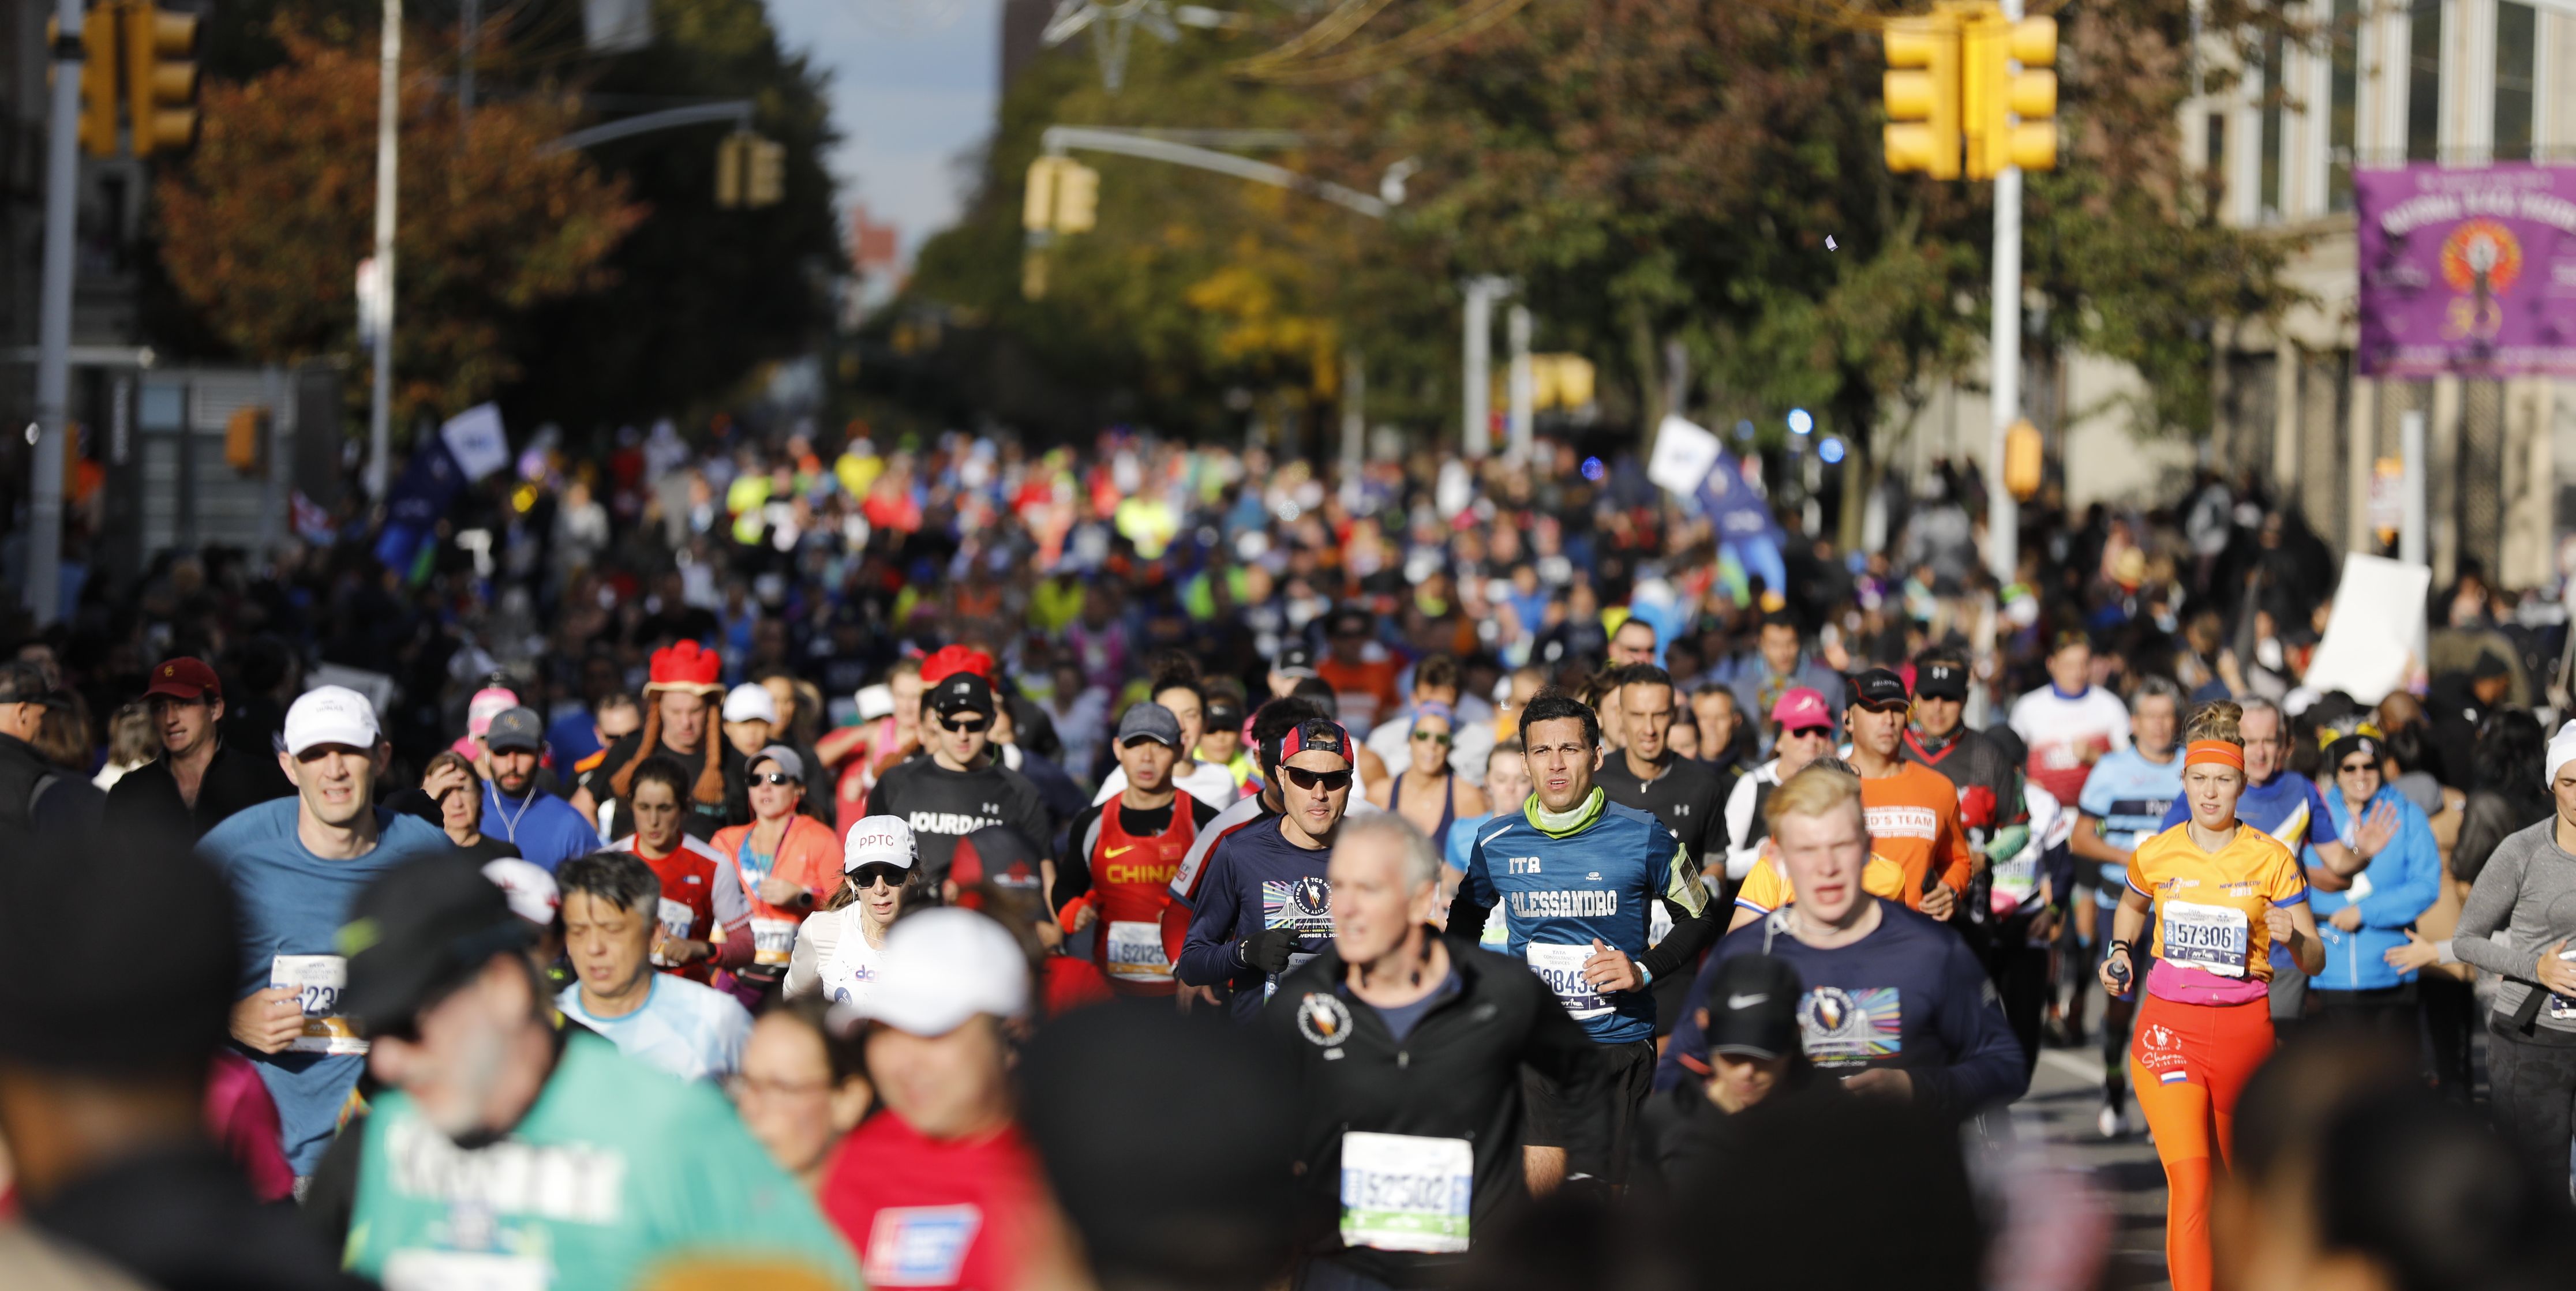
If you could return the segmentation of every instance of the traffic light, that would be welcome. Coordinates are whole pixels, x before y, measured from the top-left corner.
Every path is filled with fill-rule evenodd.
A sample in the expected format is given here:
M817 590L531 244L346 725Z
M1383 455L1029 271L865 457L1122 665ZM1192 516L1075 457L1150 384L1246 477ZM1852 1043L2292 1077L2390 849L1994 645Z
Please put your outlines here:
M734 209L743 205L749 162L747 144L752 137L745 132L734 132L720 141L717 157L716 203L719 208Z
M1095 227L1099 177L1097 171L1063 156L1043 156L1034 160L1028 169L1024 191L1023 228L1030 233L1083 233Z
M166 11L147 0L136 0L124 6L126 79L133 154L141 158L157 151L181 151L194 142L198 115L195 105L198 69L194 57L199 19L193 15Z
M783 201L786 163L786 152L783 143L763 138L753 140L747 151L748 163L745 190L745 205L754 208L773 206Z
M2015 421L2005 432L2003 475L2007 490L2018 500L2027 501L2037 494L2043 482L2044 466L2044 443L2040 430L2024 417Z
M255 405L244 405L231 412L226 421L224 454L227 465L237 472L249 475L260 467L262 452L262 434L265 410Z
M82 33L84 60L81 67L80 112L76 133L81 149L93 156L110 157L118 152L118 114L117 7L102 3L83 16Z
M1992 178L2008 165L2028 170L2053 170L2056 157L2056 76L2051 69L2056 53L2056 25L2050 17L2010 21L1992 4L1980 4L1964 16L1961 44L1964 72L1961 96L1966 139L1967 175L1974 180ZM2024 70L2012 70L2016 61Z
M1959 14L1945 6L1926 16L1887 19L1882 34L1887 69L1883 76L1883 97L1888 120L1883 136L1886 164L1891 172L1920 171L1936 179L1957 179L1961 168L1961 47Z

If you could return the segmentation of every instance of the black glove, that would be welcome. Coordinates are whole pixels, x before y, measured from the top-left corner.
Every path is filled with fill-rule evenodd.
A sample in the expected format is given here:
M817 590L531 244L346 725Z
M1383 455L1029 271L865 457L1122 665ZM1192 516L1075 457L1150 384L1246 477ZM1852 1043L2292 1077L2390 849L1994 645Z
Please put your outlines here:
M1235 953L1239 963L1267 974L1276 975L1286 970L1299 935L1292 930L1282 927L1267 928L1238 942Z

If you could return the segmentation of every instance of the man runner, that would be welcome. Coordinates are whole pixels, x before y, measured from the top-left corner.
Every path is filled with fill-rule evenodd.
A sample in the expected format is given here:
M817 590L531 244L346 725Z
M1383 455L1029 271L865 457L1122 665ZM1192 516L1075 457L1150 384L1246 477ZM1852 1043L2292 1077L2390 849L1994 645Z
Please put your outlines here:
M1093 959L1118 994L1167 998L1177 990L1170 968L1179 944L1166 944L1163 915L1172 902L1171 880L1199 834L1219 813L1202 799L1181 793L1172 776L1186 731L1176 714L1158 702L1132 705L1121 719L1116 735L1116 754L1126 779L1119 795L1076 816L1069 831L1072 843L1053 892L1059 924L1068 937L1095 928Z
M515 706L496 715L481 739L492 772L484 788L483 821L489 832L516 844L522 857L552 872L565 861L597 849L597 831L570 803L542 789L537 781L544 747L542 720L533 709Z
M929 891L938 892L948 876L959 840L989 826L1008 826L1032 845L1044 849L1053 832L1039 793L1029 781L991 756L990 731L997 705L991 684L978 673L957 670L939 679L925 697L928 720L923 725L932 755L906 761L886 771L869 794L867 815L896 815L906 820L918 842L921 871ZM1051 876L1052 862L1042 857L1041 872Z
M1606 759L1596 778L1611 802L1651 814L1669 829L1702 875L1724 874L1724 789L1718 776L1701 762L1672 752L1668 738L1679 711L1673 680L1667 672L1649 661L1622 667L1611 701L1621 706L1627 742L1620 754ZM1695 961L1660 979L1652 988L1656 1004L1656 1034L1669 1035L1696 965ZM1659 941L1671 927L1668 912L1659 904L1653 908L1650 939ZM1620 631L1634 637L1631 626L1644 626L1632 618ZM1653 634L1649 629L1645 649L1651 654Z
M1907 905L1944 922L1958 912L1977 865L1960 825L1958 793L1949 778L1900 756L1913 702L1902 680L1886 668L1871 668L1856 675L1850 683L1851 697L1845 720L1852 739L1849 760L1861 777L1866 826L1872 850L1897 863L1906 874Z
M561 991L555 1005L571 1020L615 1043L623 1053L684 1079L697 1080L728 1076L736 1070L751 1028L751 1016L733 996L706 985L653 970L650 952L665 936L658 909L662 891L654 872L636 855L612 851L579 858L557 871L565 951L579 979Z
M1695 859L1653 815L1613 803L1592 780L1602 760L1597 717L1590 708L1561 694L1543 694L1528 705L1520 724L1534 791L1519 814L1500 816L1480 832L1449 914L1448 933L1474 942L1494 905L1507 902L1510 956L1527 962L1604 1051L1613 1184L1621 1180L1634 1118L1648 1094L1654 1063L1655 1002L1647 990L1656 977L1686 971L1718 931ZM1553 1081L1535 1073L1529 1080L1530 1124L1525 1141L1533 1181L1543 1191L1564 1176L1573 1118L1585 1115ZM1661 901L1675 922L1671 934L1650 946L1650 908Z
M1352 797L1354 744L1347 731L1331 719L1313 718L1296 725L1263 751L1266 779L1276 787L1284 812L1257 820L1226 835L1207 856L1202 872L1190 874L1192 915L1177 964L1177 974L1184 985L1230 992L1234 1016L1248 1020L1270 996L1280 975L1314 957L1332 936L1330 890L1326 875L1328 853ZM1175 875L1174 888L1181 889L1185 876Z

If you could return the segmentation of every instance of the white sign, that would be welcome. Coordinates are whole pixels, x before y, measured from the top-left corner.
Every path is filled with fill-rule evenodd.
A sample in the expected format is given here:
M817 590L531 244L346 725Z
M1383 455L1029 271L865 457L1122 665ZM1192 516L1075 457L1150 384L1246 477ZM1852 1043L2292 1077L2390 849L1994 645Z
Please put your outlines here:
M1667 415L1660 423L1648 467L1649 478L1658 486L1670 492L1687 496L1695 495L1718 462L1723 447L1715 434L1679 416Z
M2410 672L2421 658L2430 570L2386 558L2355 553L2347 554L2328 625L2305 674L2303 685L2320 694L2340 689L2365 706L2373 706L2408 682Z
M510 452L497 404L485 403L466 410L449 419L441 428L440 434L452 458L469 481L477 481L509 464Z
M367 699L377 713L382 714L388 710L397 698L398 688L390 674L326 662L315 666L305 677L306 690L328 685L340 686L356 691Z

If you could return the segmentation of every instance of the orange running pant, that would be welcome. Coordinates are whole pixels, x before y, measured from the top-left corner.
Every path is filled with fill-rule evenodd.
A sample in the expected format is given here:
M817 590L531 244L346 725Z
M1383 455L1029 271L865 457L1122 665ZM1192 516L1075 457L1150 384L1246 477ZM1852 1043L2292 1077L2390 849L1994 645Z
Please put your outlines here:
M2148 995L2142 1000L2129 1060L2131 1082L2167 1175L2169 1196L2166 1252L2173 1291L2210 1291L2213 1280L2209 1217L2213 1148L2222 1166L2232 1151L2234 1109L2244 1085L2273 1050L2274 1040L2267 999L2220 1006L2183 1004Z

